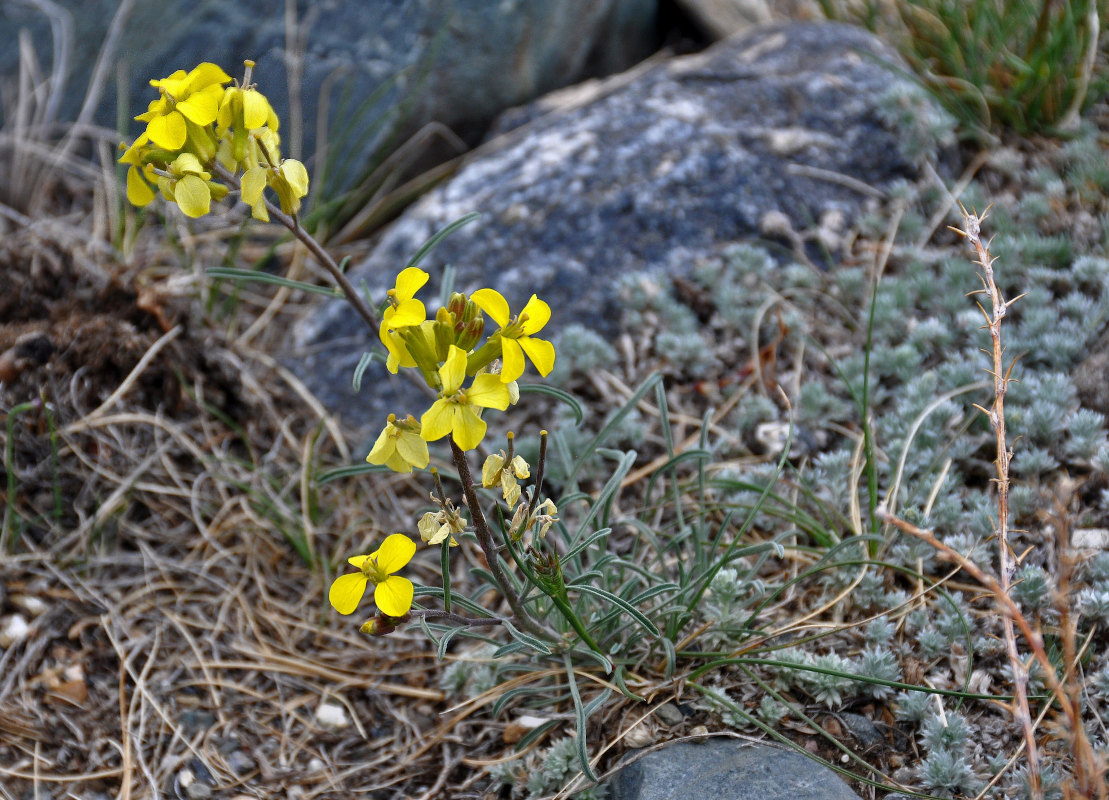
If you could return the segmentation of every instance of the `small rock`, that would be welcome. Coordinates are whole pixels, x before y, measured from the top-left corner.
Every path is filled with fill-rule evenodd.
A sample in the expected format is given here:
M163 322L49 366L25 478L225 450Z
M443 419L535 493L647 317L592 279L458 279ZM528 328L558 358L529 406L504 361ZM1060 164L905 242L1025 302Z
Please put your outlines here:
M624 741L627 746L633 748L642 748L650 745L656 742L658 738L649 726L642 722L640 722L629 731L624 738Z
M1098 549L1102 550L1109 549L1109 529L1099 528L1081 528L1076 530L1072 533L1071 542L1071 547L1078 549Z
M13 594L10 598L12 604L21 608L25 611L32 617L37 617L44 613L49 607L47 603L38 596L18 594Z
M20 614L14 614L0 619L0 647L7 648L24 640L30 634L30 627L24 617Z
M726 798L730 800L859 800L835 773L812 759L793 751L731 739L715 738L701 744L679 742L648 753L619 771L609 783L611 800L661 800L678 797Z
M253 771L257 767L254 761L248 754L241 750L235 750L227 755L227 764L236 775L244 775Z
M309 774L315 774L324 771L326 765L323 760L317 757L313 757L307 764L306 771Z
M529 715L523 715L507 724L502 734L502 739L505 744L516 744L531 731L540 725L548 721L547 719Z
M187 733L191 734L211 728L217 721L215 715L207 711L194 709L183 711L180 716L179 721Z
M186 790L186 795L189 800L206 800L212 795L212 788L207 784L200 781L196 781L189 786Z
M684 716L680 710L672 703L666 702L655 709L654 714L660 721L669 726L674 726L679 724L684 720Z
M174 790L179 800L206 800L211 796L213 791L211 774L195 757L187 767L180 770L175 777Z
M876 747L885 743L885 738L873 721L868 717L852 713L844 712L839 715L843 722L853 736L866 748Z
M315 714L315 721L322 727L331 730L340 730L344 729L350 725L350 721L343 706L334 703L322 702L317 708Z

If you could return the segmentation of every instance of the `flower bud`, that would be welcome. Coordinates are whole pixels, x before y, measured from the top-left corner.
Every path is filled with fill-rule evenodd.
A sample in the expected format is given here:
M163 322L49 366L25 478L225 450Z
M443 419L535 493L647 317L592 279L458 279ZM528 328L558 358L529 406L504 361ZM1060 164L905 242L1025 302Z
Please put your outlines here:
M373 636L382 636L387 635L396 630L396 626L391 618L382 614L374 617L364 623L360 628L360 632Z
M465 311L468 306L473 304L468 299L466 295L462 293L454 292L450 297L446 309L452 316L456 320L463 320Z
M482 337L484 328L484 320L479 314L476 318L472 319L466 323L462 331L457 338L457 345L466 352L470 351Z

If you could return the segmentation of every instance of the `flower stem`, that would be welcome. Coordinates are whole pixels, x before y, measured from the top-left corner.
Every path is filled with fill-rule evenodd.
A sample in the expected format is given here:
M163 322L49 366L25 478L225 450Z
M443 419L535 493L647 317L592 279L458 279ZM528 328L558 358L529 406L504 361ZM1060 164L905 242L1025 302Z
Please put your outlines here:
M477 539L485 556L490 570L509 606L520 623L520 627L537 637L548 640L556 640L553 634L539 626L524 610L519 598L501 564L499 558L497 545L482 511L465 454L453 439L449 437L453 460L458 472L466 502L470 510Z
M366 303L362 296L350 282L338 264L316 240L299 224L299 220L294 216L288 215L266 198L265 205L271 217L290 230L328 271L345 294L345 298L371 329L376 333L379 327L379 321L375 312ZM217 162L211 165L213 172L235 189L240 190L239 179Z

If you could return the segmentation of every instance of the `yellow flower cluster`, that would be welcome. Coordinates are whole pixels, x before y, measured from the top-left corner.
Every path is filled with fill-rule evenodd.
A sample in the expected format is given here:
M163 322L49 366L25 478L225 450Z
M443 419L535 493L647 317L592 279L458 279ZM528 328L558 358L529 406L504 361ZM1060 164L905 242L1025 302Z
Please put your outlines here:
M196 218L209 213L211 201L227 195L230 187L213 178L216 164L232 176L242 172L240 187L242 200L251 206L253 218L269 221L263 193L267 186L275 192L283 212L296 215L308 189L308 174L302 162L280 158L279 120L265 96L250 83L253 62L247 61L243 83L225 87L233 80L219 66L205 61L190 71L178 70L166 78L149 81L160 94L136 120L147 123L144 131L123 154L119 162L129 165L126 182L128 200L136 206L146 206L156 197L155 188L167 200L177 204L185 215Z
M379 336L388 353L387 368L395 374L402 368L416 368L439 396L418 421L410 414L401 422L392 414L366 459L372 464L385 465L398 473L426 467L429 460L426 443L450 435L461 451L476 449L488 428L480 415L485 408L504 410L520 396L516 381L524 373L526 356L545 377L555 365L555 346L532 335L542 330L552 316L548 305L533 295L522 311L513 317L506 299L493 289L482 288L468 296L458 292L429 319L425 305L415 296L430 278L427 272L414 266L400 272L381 319ZM485 326L484 314L497 323L498 329L478 348ZM498 370L498 359L504 359Z

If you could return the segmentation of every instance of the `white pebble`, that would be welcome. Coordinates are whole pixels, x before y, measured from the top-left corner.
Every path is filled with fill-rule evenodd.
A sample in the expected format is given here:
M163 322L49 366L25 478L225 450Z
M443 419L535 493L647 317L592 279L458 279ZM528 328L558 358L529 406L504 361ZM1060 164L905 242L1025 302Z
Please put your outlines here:
M27 637L30 632L30 627L24 617L19 614L14 614L0 620L0 647L7 648L15 644L20 642Z
M343 706L332 703L322 702L317 708L315 714L315 720L321 727L333 730L340 730L350 726L350 721Z

